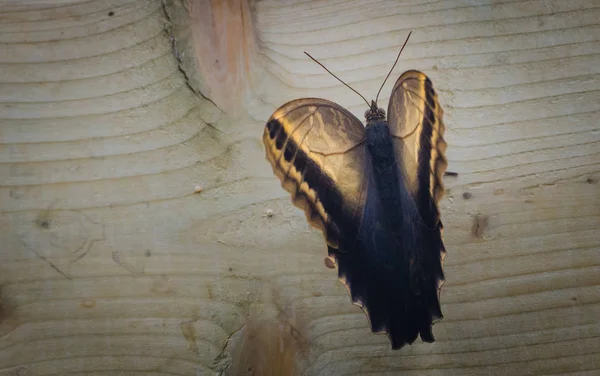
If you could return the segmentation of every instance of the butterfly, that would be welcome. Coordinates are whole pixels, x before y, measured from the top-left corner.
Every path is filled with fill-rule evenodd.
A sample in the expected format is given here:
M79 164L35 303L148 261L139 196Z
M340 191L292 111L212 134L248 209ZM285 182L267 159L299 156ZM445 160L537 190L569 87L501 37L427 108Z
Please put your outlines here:
M365 113L366 126L348 110L329 100L317 98L296 99L279 107L268 120L262 136L267 158L285 190L291 194L293 204L304 211L310 224L324 233L329 257L337 265L339 279L346 287L354 303L364 310L374 333L387 333L393 350L415 341L418 335L426 342L433 342L432 324L442 318L439 296L444 277L442 266L446 251L443 242L443 229L438 204L444 194L443 177L446 167L443 113L430 79L418 70L408 70L399 77L392 89L387 112L377 106L377 99L370 103ZM407 42L407 38L396 60Z

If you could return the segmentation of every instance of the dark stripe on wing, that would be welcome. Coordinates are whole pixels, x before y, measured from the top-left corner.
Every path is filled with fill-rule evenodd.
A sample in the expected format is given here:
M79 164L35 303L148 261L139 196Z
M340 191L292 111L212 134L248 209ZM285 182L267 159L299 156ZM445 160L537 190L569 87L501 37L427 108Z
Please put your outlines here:
M432 176L434 188L442 185L440 177L436 170L438 161L445 160L441 153L436 153L437 157L433 167L431 162L432 150L437 149L438 145L432 145L432 138L436 122L442 119L436 119L437 103L433 86L429 78L426 78L424 83L425 87L425 102L422 127L423 127L419 142L418 172L419 188L417 203L421 215L430 215L423 219L428 228L431 224L436 224L436 228L431 231L425 227L421 229L420 250L417 255L417 261L419 268L421 287L423 291L421 303L424 304L422 308L427 314L420 317L422 321L420 327L431 326L432 322L441 319L442 315L439 302L439 287L444 278L441 261L445 250L441 236L442 224L439 220L439 213L435 199L431 194ZM434 341L431 329L427 331L421 331L421 338L428 343Z
M433 132L433 127L436 121L434 110L436 105L434 98L435 94L430 80L427 76L425 80L425 103L423 115L422 128L419 141L418 162L418 170L417 174L418 184L418 190L416 203L421 214L437 213L437 209L434 205L430 192L430 182L431 166L430 168L432 144L431 140ZM437 214L435 218L423 218L426 224L433 224L437 219Z
M344 210L343 196L333 180L325 173L315 161L308 157L306 153L296 143L294 139L285 134L285 129L277 119L273 119L268 122L267 126L269 137L275 141L275 145L278 150L283 150L283 156L286 162L290 163L302 175L302 181L293 180L296 185L296 192L292 194L294 201L301 200L311 208L302 208L309 214L311 221L315 220L314 216L319 215L316 206L319 201L329 217L328 222L321 219L324 224L327 238L338 242L342 238L347 239L349 234L356 234L357 224L354 217L355 213L350 213ZM318 202L313 202L304 191L299 189L303 182L307 184L309 189L315 191ZM290 179L289 172L284 178ZM339 236L345 234L347 236Z

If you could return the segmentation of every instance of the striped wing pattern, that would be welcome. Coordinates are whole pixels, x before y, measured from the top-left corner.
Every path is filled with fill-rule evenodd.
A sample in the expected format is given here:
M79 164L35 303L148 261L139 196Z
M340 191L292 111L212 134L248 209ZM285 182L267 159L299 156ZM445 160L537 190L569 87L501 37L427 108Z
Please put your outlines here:
M365 192L365 150L364 146L365 134L364 126L354 115L335 103L323 99L307 98L289 102L280 107L270 118L265 129L263 137L267 158L271 164L274 172L280 179L284 188L291 193L293 204L303 210L310 224L324 232L327 244L335 248L339 247L340 233L342 228L348 229L359 222L364 199L361 195Z

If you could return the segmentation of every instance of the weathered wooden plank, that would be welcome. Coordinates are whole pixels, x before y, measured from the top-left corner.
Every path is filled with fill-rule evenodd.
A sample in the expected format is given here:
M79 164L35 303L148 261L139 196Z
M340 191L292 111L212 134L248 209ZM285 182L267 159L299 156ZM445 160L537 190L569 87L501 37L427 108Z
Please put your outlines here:
M53 5L5 1L0 7L0 375L184 375L195 374L350 375L355 374L460 375L593 374L600 372L600 70L600 8L595 0L541 0L488 2L483 0L411 1L210 1L150 1L56 1ZM368 97L374 95L409 30L414 32L392 77L413 67L431 76L444 109L450 169L460 175L446 178L447 194L441 205L448 254L445 260L446 281L441 297L444 320L434 326L436 343L420 343L392 352L386 337L371 334L366 318L322 260L326 254L322 236L310 228L271 172L260 142L265 119L286 100L315 95L337 101L362 119L364 103L302 54L306 50ZM381 104L386 103L393 80L383 89Z

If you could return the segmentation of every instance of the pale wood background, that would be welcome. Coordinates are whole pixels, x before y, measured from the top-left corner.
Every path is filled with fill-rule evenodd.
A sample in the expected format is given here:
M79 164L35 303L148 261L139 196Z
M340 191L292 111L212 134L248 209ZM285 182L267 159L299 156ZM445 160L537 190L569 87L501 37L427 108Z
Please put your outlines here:
M201 1L191 4L148 0L48 1L23 2L0 0L0 375L364 375L484 375L599 374L600 359L600 3L596 0L487 1L483 0L337 1ZM362 118L364 103L302 54L305 49L369 98L373 97L409 30L414 33L380 100L385 104L392 84L402 71L414 67L431 76L446 114L449 168L460 176L446 178L448 193L441 206L448 252L445 264L447 280L441 295L445 319L433 327L437 341L391 351L386 337L371 334L365 317L324 262L326 252L321 235L307 226L303 213L295 209L266 162L260 139L265 119L285 100L316 95L341 103ZM208 100L190 90L200 89Z

